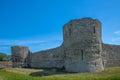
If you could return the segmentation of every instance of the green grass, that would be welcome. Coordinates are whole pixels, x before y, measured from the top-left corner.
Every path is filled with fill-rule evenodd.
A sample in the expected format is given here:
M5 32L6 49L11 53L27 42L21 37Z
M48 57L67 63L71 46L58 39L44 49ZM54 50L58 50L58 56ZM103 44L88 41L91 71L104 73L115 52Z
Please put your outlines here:
M19 68L14 69L10 68L11 69L1 69L0 72L0 80L120 80L120 67L113 67L111 68L106 68L104 71L100 72L93 72L87 73L89 72L83 73L67 73L63 71L59 70L55 71L48 69L43 70L35 69L17 69Z

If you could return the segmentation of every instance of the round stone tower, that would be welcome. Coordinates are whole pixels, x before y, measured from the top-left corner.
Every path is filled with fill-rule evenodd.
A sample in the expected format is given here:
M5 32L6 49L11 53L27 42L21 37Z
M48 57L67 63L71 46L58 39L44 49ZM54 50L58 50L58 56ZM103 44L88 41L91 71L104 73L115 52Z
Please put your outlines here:
M64 40L63 44L65 57L65 67L66 71L71 72L84 72L89 71L87 72L94 71L100 71L104 69L103 67L101 54L102 52L102 47L101 30L101 22L96 19L88 18L83 18L81 19L76 19L71 21L64 25L63 32Z
M29 60L30 52L28 48L24 46L13 46L12 48L11 46L12 55L12 59L13 65L11 65L15 68L16 67L28 67L29 63Z

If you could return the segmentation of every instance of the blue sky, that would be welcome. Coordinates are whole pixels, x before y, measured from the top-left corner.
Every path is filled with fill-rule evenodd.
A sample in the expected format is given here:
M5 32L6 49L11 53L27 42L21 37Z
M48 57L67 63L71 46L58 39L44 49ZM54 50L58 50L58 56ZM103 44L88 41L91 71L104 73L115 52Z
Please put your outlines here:
M43 50L56 47L60 45L61 45L63 39L62 34L62 29L64 24L72 19L78 18L89 17L95 18L99 19L102 23L102 38L104 43L115 44L120 45L120 0L0 0L0 52L6 52L4 53L10 54L10 47L14 45L22 45L29 46L30 50L33 52L41 50Z

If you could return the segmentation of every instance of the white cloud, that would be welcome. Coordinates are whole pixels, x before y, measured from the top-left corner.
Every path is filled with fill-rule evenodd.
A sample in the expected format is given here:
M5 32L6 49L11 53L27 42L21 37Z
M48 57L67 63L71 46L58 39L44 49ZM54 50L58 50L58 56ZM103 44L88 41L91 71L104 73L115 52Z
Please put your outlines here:
M118 41L120 41L120 37L112 39L113 42Z
M57 46L57 45L62 43L62 40L44 40L46 41L42 40L44 41L40 40L4 40L0 39L0 52L11 53L10 48L12 46L18 45L21 46L28 46L31 51L33 52L46 49L51 48L53 48L53 46Z
M114 33L116 34L120 34L120 31L115 31Z
M9 49L9 46L0 46L0 50L4 50Z
M46 41L33 40L0 40L0 45L26 45L33 44L44 43Z
M29 47L33 45L46 43L46 41L32 40L0 40L0 52L2 52L10 54L11 52L10 47L15 45L19 45L22 46L20 45L25 46L29 46Z

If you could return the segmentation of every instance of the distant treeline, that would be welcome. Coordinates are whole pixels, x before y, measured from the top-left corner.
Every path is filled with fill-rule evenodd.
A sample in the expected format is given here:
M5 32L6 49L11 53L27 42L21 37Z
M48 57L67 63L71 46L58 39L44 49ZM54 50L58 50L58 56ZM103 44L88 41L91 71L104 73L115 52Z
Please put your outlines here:
M11 55L8 55L5 53L0 52L0 61L11 61Z

